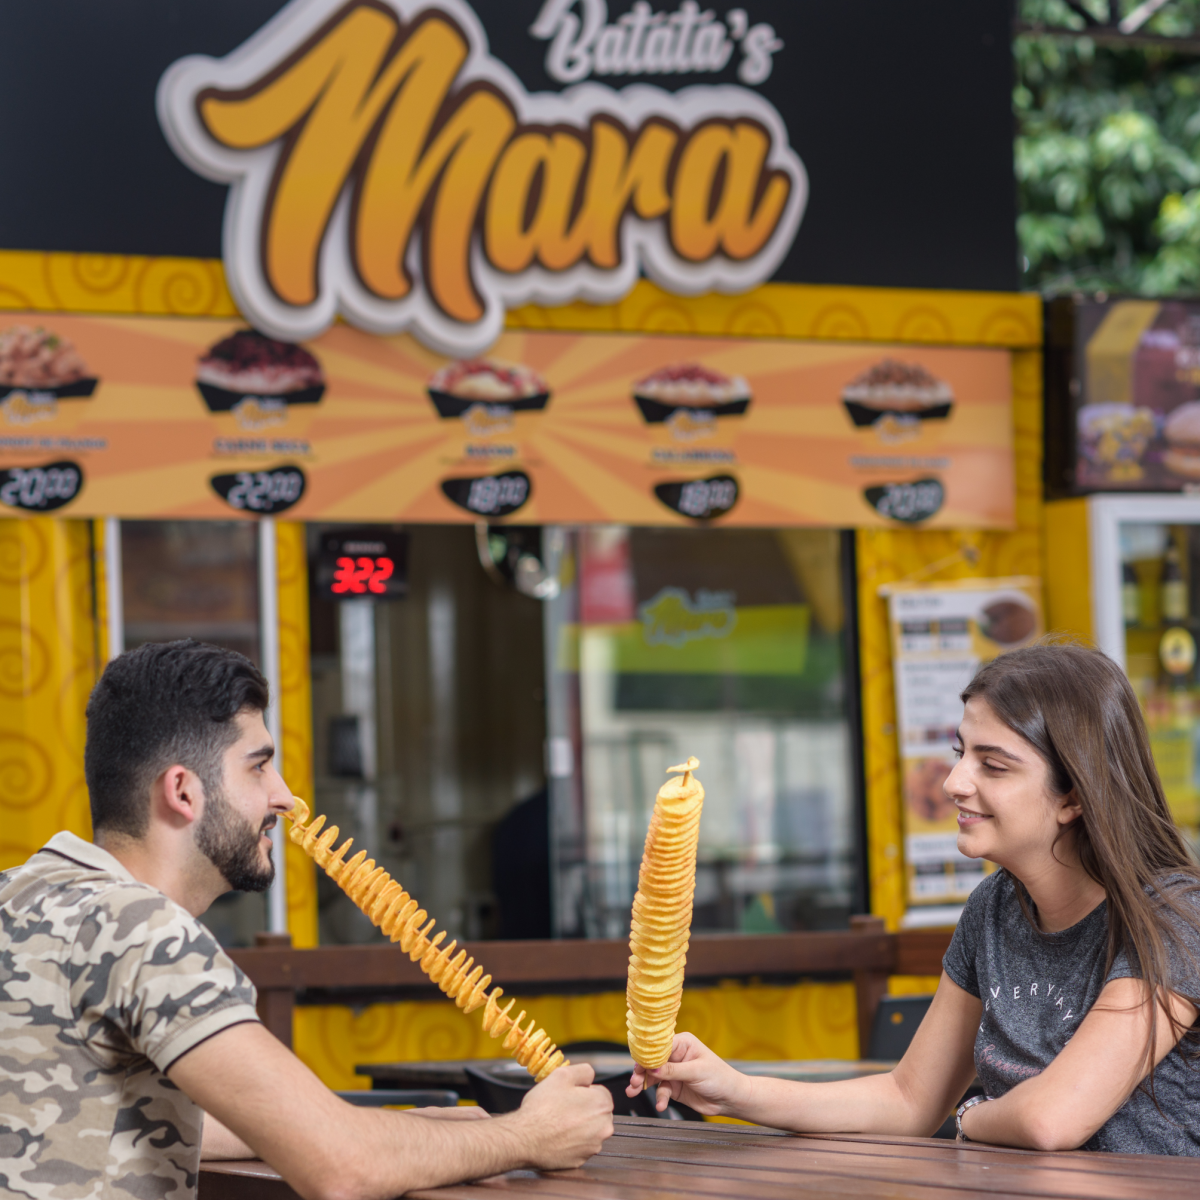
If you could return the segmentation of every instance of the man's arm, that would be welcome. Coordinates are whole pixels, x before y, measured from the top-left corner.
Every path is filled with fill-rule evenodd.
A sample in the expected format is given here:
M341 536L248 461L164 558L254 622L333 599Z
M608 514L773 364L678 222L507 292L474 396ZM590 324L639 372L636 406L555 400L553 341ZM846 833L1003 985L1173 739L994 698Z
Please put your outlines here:
M523 1167L558 1169L577 1167L595 1152L612 1131L612 1100L606 1089L588 1086L595 1075L589 1066L562 1067L531 1091L518 1111L488 1120L428 1120L404 1112L356 1108L336 1097L291 1053L258 1023L242 1023L209 1038L171 1065L167 1075L177 1086L283 1176L307 1200L387 1200L410 1190L444 1185Z
M205 1113L203 1126L201 1156L203 1161L237 1160L252 1159L258 1157L251 1148L209 1113ZM460 1106L456 1107L431 1107L408 1109L407 1114L433 1119L448 1120L466 1120L487 1119L490 1114L477 1106Z
M207 1161L251 1159L257 1157L251 1148L209 1113L205 1113L202 1132L201 1159Z
M1123 978L1109 982L1062 1051L1040 1074L1019 1084L1001 1098L972 1107L963 1116L963 1132L972 1140L1042 1150L1068 1150L1081 1146L1118 1110L1135 1088L1176 1044L1180 1036L1159 1007L1151 1061L1146 1055L1153 1009L1147 986L1141 979ZM1173 1015L1186 1031L1197 1020L1197 1007L1172 992L1166 995Z
M906 1054L893 1072L843 1081L809 1084L740 1074L689 1034L677 1035L669 1063L654 1071L635 1070L629 1092L661 1082L656 1101L660 1112L673 1097L706 1114L722 1114L792 1131L817 1133L848 1132L930 1136L944 1120L974 1077L973 1044L981 1013L981 1003L943 974L933 1001Z

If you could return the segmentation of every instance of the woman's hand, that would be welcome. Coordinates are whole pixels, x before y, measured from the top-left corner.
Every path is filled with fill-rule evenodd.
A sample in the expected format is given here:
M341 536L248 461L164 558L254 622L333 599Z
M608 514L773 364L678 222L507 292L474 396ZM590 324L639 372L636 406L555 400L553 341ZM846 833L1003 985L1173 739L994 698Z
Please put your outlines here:
M656 1107L659 1112L664 1111L671 1100L678 1100L704 1115L724 1115L734 1109L745 1108L754 1082L726 1063L690 1033L676 1033L668 1062L654 1070L635 1065L627 1095L634 1098L644 1089L657 1086Z

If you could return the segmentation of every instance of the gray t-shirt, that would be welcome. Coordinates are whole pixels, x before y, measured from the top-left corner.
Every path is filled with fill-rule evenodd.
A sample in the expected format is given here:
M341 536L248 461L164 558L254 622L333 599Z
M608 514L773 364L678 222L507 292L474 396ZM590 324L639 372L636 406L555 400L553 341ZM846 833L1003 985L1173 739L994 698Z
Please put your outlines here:
M1122 953L1106 975L1107 920L1104 902L1071 928L1048 934L1035 929L1022 913L1014 880L1005 871L997 871L977 886L966 905L942 965L953 981L985 1004L975 1044L975 1066L986 1096L997 1099L1017 1084L1041 1072L1063 1048L1110 979L1141 976ZM1189 1063L1177 1046L1157 1065L1153 1081L1157 1104L1139 1088L1085 1145L1085 1149L1128 1153L1200 1156L1200 1061ZM1186 997L1200 997L1200 982L1195 967L1168 942L1171 989ZM1179 936L1200 962L1200 935L1176 921ZM1191 899L1200 913L1200 899Z

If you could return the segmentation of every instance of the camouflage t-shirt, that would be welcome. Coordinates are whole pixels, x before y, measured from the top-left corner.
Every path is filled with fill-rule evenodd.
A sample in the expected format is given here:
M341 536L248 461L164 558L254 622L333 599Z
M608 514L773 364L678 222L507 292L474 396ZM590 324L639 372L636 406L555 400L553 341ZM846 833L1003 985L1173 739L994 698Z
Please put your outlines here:
M201 923L156 889L138 881L109 853L71 834L60 833L22 866L0 873L0 1194L43 1200L75 1200L86 1197L134 1197L138 1200L186 1200L196 1194L203 1112L164 1075L169 1066L202 1041L235 1024L256 1020L254 988Z

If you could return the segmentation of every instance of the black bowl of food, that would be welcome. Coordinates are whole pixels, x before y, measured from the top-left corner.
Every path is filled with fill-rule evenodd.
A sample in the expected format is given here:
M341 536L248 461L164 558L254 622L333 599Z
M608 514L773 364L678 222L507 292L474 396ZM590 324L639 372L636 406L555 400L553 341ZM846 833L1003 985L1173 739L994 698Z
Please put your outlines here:
M948 385L935 377L919 364L907 364L891 359L884 359L863 372L842 389L842 401L855 427L867 427L875 424L886 415L917 420L944 419L950 415L954 398Z
M230 412L247 399L280 402L285 405L312 404L319 402L325 392L325 383L319 361L303 346L274 339L252 330L239 330L213 345L199 361L196 379L197 387L209 410L215 413Z
M544 410L552 394L546 381L530 367L491 359L473 359L452 361L436 372L427 383L427 393L442 419L463 417L474 406L483 405L489 409L507 412Z
M41 326L34 327L18 324L0 331L0 400L15 392L50 399L87 398L92 396L99 380L90 374L82 358L70 340Z
M646 424L668 423L680 412L698 421L745 414L752 400L748 382L742 377L731 377L698 363L683 363L664 367L633 383L632 395Z

